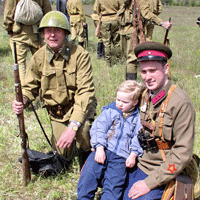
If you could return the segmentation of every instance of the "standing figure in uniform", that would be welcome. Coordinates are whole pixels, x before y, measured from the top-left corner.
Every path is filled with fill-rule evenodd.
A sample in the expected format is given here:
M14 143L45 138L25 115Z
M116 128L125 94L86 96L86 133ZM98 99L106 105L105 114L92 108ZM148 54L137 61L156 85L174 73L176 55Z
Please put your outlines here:
M149 1L144 0L140 0L139 2L139 6L142 17L143 17L145 29L146 41L148 42L152 40L153 31L154 27L154 25L158 25L166 29L170 29L171 25L172 25L170 21L164 21L158 17L162 10L162 4L161 0L147 0Z
M28 104L28 100L33 101L39 94L39 90L41 89L41 95L44 101L44 106L47 108L51 122L52 130L52 137L51 139L53 147L57 152L71 160L73 159L75 152L75 146L77 146L79 157L80 168L82 167L91 149L90 142L90 136L89 131L94 118L96 106L95 92L94 87L92 73L92 68L89 53L80 46L76 45L72 42L67 41L66 36L70 34L68 21L66 16L62 12L56 11L51 11L44 16L40 24L39 30L43 32L46 43L47 44L36 52L31 59L25 78L24 84L22 86L22 91L24 98L24 105L16 100L13 101L13 111L17 114L21 113Z
M137 59L134 53L133 38L132 34L134 30L133 23L133 11L134 7L133 2L132 0L122 0L122 3L119 11L118 12L118 20L120 25L120 29L121 41L123 55L125 55L126 59L126 80L136 80L137 78L137 68L138 64ZM143 18L143 23L145 24L144 28L146 37L146 41L150 41L152 38L153 31L154 25L151 23L153 22L163 26L164 28L168 29L171 27L171 23L167 21L163 22L164 21L160 19L156 16L161 12L161 5L160 0L145 1L145 3L143 0L139 1L138 0L141 14Z
M99 59L101 58L105 59L105 45L104 47L103 41L101 35L96 37L98 37L97 53L97 58ZM93 15L92 13L91 17L94 21L94 24L97 29L97 25L98 25L100 18L99 20L99 15L98 15L96 10L97 4L95 0L93 11L94 9Z
M67 3L67 10L70 17L71 33L71 40L75 42L75 41L77 37L79 45L84 46L84 27L86 23L85 15L84 12L82 2L81 0L68 0Z
M23 82L25 76L26 70L26 60L27 54L30 48L31 53L33 54L38 50L40 46L44 45L43 38L38 39L40 36L37 30L38 30L39 23L31 25L27 25L20 23L15 22L14 20L15 10L17 5L20 0L7 0L5 1L4 12L4 21L3 25L6 31L7 31L10 38L10 46L13 51L13 42L16 42L17 56L19 69L20 77L21 81ZM39 5L41 8L44 15L48 12L52 10L50 1L48 0L35 0Z
M120 48L120 41L119 26L117 20L117 13L120 7L121 1L122 0L96 0L96 8L97 14L102 16L101 19L101 34L103 42L105 46L105 58L110 67L111 65L111 43L113 43L117 60L119 61L120 57L121 57Z
M142 131L139 135L140 144L143 148L143 154L139 159L137 168L129 172L123 200L132 199L161 199L166 184L173 180L177 175L181 173L192 158L195 132L195 111L192 103L188 95L181 89L172 84L172 83L168 78L169 65L168 67L167 61L172 55L171 49L161 43L151 42L146 42L139 45L135 49L135 54L139 61L141 77L148 89L143 94L140 106L140 116L143 127ZM149 141L147 146L145 143L147 139Z

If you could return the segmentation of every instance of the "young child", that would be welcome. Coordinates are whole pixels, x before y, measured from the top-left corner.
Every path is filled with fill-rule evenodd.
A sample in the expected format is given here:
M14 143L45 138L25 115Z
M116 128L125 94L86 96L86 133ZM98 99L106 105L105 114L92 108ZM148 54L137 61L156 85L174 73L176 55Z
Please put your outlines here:
M91 145L94 150L89 156L82 170L78 185L78 190L77 192L78 196L77 200L90 199L94 199L95 194L100 184L103 188L101 199L104 200L119 200L121 197L126 177L126 167L132 168L136 162L136 157L140 156L143 152L139 144L137 137L138 131L143 127L140 123L140 117L138 109L138 103L143 89L143 85L132 80L126 80L117 89L117 93L116 102L113 102L102 108L102 112L98 118L94 122L90 131L91 139Z

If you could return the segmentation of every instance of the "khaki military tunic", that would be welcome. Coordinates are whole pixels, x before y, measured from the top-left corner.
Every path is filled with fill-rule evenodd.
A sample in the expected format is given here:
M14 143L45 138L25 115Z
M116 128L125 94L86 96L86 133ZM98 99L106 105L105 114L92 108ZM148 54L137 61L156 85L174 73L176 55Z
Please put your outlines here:
M176 87L169 100L166 111L163 118L162 129L163 136L166 142L171 142L172 146L171 149L163 150L167 161L164 162L160 150L144 150L144 154L139 158L139 162L138 167L149 176L144 181L151 190L157 187L165 184L180 174L192 157L194 140L195 130L194 124L195 122L195 111L192 103L188 95L182 90L178 87ZM169 88L171 87L172 83L169 81L165 87L160 90L156 95L149 95L149 92L147 92L141 102L140 110L141 116L141 121L145 121L151 123L153 118L155 121L155 137L160 138L159 133L159 123L160 117L156 117L162 103L165 102L168 92ZM150 134L153 132L144 125L144 134Z
M57 148L56 144L61 135L68 125L70 121L76 121L82 124L81 128L78 130L76 139L78 147L85 151L90 149L90 142L89 129L94 118L96 105L95 92L92 74L92 68L90 60L89 53L81 47L67 41L60 53L55 53L46 45L44 46L35 53L31 59L25 78L25 82L22 88L23 95L27 97L32 101L39 95L39 89L41 88L44 105L48 110L51 121L53 132L52 140L54 148ZM68 157L73 156L69 149L65 149L65 153L60 149L56 149L64 155L68 150ZM59 105L61 108L62 115L57 114Z
M143 17L145 25L145 29L146 41L151 41L152 39L153 32L154 26L155 25L151 23L153 22L154 23L157 25L160 25L163 20L158 17L162 10L162 4L161 0L140 0L139 3L139 5L142 17Z
M97 2L95 1L93 9L93 13L92 13L91 17L94 21L95 28L97 28L97 26L99 22L99 15L97 13ZM102 39L102 38L100 35L98 38L98 42L103 42Z
M98 15L102 14L101 23L101 34L103 42L105 46L105 53L106 59L109 63L111 60L111 42L113 45L116 53L116 57L119 58L121 54L120 49L120 41L119 26L117 20L117 11L119 10L120 6L121 0L96 0L96 11Z
M121 40L122 52L126 59L126 73L137 73L137 65L138 65L137 61L137 57L135 56L133 42L133 34L134 28L132 22L133 24L133 13L132 0L123 0L120 9L117 14L118 14L118 20L120 25L119 30L120 30Z
M76 40L76 37L78 37L78 42L83 42L84 40L84 33L83 22L86 22L85 16L83 8L82 1L80 0L68 0L67 3L67 10L70 17L71 33L71 40Z
M21 80L22 82L25 75L26 69L26 57L29 49L30 49L32 54L33 54L38 50L39 44L37 31L39 24L34 25L34 26L30 25L26 25L19 23L14 22L14 16L17 3L21 0L7 0L5 1L4 12L4 21L3 25L8 34L13 34L10 40L10 46L12 50L13 48L13 43L15 40L16 44L17 54L20 75ZM42 10L44 15L48 12L52 10L51 5L49 0L34 0L38 3ZM41 38L41 47L44 43L42 39Z

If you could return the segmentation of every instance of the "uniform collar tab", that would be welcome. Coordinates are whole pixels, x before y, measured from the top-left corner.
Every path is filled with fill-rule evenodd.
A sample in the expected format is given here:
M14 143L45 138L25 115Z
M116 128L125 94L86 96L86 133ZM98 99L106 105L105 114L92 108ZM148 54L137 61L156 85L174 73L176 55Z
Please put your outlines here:
M152 104L154 105L155 104L166 95L165 90L161 90L156 96L152 98Z

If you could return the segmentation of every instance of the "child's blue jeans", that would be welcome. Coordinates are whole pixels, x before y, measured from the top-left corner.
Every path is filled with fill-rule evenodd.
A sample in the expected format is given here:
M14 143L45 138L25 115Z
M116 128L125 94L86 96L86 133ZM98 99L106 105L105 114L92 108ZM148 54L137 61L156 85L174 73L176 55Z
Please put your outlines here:
M92 152L87 159L87 160L82 170L78 185L78 190L77 192L78 196L77 200L84 200L89 199L93 200L95 195L95 193L100 185L103 187L102 195L101 196L101 200L117 200L121 198L124 187L126 176L126 168L125 163L126 159L121 157L120 157L114 153L108 150L105 150L106 156L106 160L104 164L100 164L98 163L94 160L95 156L95 152Z

